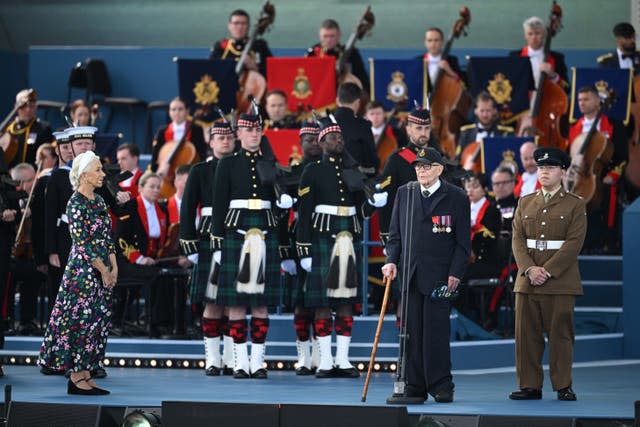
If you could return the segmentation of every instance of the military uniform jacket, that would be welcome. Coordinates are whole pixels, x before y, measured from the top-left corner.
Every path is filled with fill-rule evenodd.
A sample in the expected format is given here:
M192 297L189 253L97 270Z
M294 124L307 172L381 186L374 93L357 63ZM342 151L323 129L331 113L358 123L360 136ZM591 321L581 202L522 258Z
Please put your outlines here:
M27 123L17 120L17 119L8 126L7 132L11 134L18 144L16 154L13 159L7 166L11 168L22 162L34 164L36 152L40 145L53 141L53 137L51 129L48 123L40 120L38 117Z
M148 234L148 222L146 216L146 210L143 202L141 196L127 202L124 206L123 215L119 216L116 226L115 235L115 241L118 248L117 256L126 258L131 263L135 263L140 256L147 256L150 240ZM160 236L158 242L158 248L164 246L168 225L168 214L166 210L160 203L156 203L155 205L160 227Z
M587 225L585 202L578 196L568 192L561 188L546 204L541 190L520 199L514 216L513 227L512 247L515 260L518 266L518 274L514 291L523 293L540 294L583 295L583 290L578 265L578 257L584 241ZM532 286L525 274L526 270L534 266L542 266L552 275L542 286ZM560 250L540 250L527 247L527 239L552 240L564 241Z
M266 222L272 226L277 226L274 214L276 197L273 187L261 183L256 167L258 161L266 160L261 151L253 152L241 148L232 154L221 159L216 168L213 189L213 206L217 207L213 210L212 227L213 250L221 249L221 245L226 229L235 229L241 224L243 215L266 215ZM245 200L250 199L258 199L271 202L271 209L252 210L244 209L236 209L231 219L229 205L230 201L235 199Z
M415 180L398 188L389 230L389 240L386 247L387 255L387 262L402 266L408 264L409 271L407 283L416 275L419 290L424 295L429 295L437 281L447 283L449 275L462 279L465 273L470 253L471 242L470 237L470 205L467 195L459 188L441 179L441 187L431 196L432 200L428 212L423 209L420 185ZM436 228L437 222L442 223L442 218L447 218L451 231L447 232L445 227ZM407 206L408 199L412 198L413 210L409 212ZM414 234L408 236L410 226ZM409 238L413 246L408 248Z
M188 141L192 143L201 159L206 159L207 147L205 142L202 127L199 126L187 121L183 141ZM152 148L152 157L150 166L153 171L156 171L158 166L157 162L159 153L164 143L173 139L172 123L168 125L161 127L156 134L154 140L155 143Z
M196 230L196 219L199 208L212 208L213 186L216 167L219 160L214 157L213 159L194 165L189 173L184 192L180 212L180 238L183 243L182 248L186 255L197 253L197 243L199 239L208 238L211 231L211 215L201 216L198 226L198 230Z
M512 194L507 197L503 199L496 200L496 206L500 212L502 219L502 230L507 231L511 233L514 214L518 201L518 199Z
M48 255L51 254L58 254L61 258L61 264L67 259L71 246L71 240L68 227L68 222L63 221L63 215L65 215L67 204L73 193L73 189L69 179L70 166L64 165L52 171L46 187L45 199L44 230L44 253Z
M601 56L597 58L597 62L600 68L620 68L620 62L617 50L614 51ZM634 71L634 75L640 74L640 52L636 51L630 59L632 60Z
M496 206L491 200L487 199L489 203L481 219L478 215L477 223L471 228L472 234L472 250L475 257L475 261L493 266L496 268L500 267L500 261L498 250L498 240L502 226L502 221L500 212Z
M473 123L461 127L458 143L460 154L470 143L478 141L478 137L477 136L480 131L478 127L478 123ZM513 127L499 125L495 121L489 128L482 130L488 133L487 137L496 137L509 136L514 134L514 130Z
M292 259L296 258L296 251L292 249L292 245L295 245L295 235L297 227L299 203L296 202L292 208L293 210L293 221L289 222L289 211L284 211L282 216L278 225L279 233L279 240L280 244L279 249L281 259ZM311 162L315 163L317 160L310 161L304 158L301 162L292 166L290 171L286 176L290 178L295 178L299 181L306 166ZM292 198L297 198L298 185L287 185L286 191Z
M379 162L371 128L371 122L365 119L356 116L354 112L350 108L342 107L338 107L334 114L336 120L342 131L345 143L344 146L346 150L361 167L368 170L364 172L372 176L378 170Z
M357 48L353 48L350 57L345 61L350 67L349 71L359 79L362 84L362 89L369 93L370 88L370 83L368 73L367 73L361 56ZM332 56L336 58L337 63L344 53L345 46L340 44L336 46L336 48L326 51L322 49L320 42L307 49L306 56L309 57L315 57Z
M308 256L313 233L318 232L327 233L334 235L341 231L349 231L353 234L361 234L361 222L363 218L369 217L372 211L362 191L353 191L348 188L343 176L344 168L342 156L324 155L322 159L306 166L301 176L298 193L298 219L296 237L299 255L303 257ZM348 207L355 207L355 212L350 223L349 230L339 229L335 225L336 221L331 221L331 215L315 214L316 205L324 205Z
M248 39L242 40L240 41L226 38L216 42L212 48L209 59L227 59L232 58L237 61L240 57L243 50ZM272 56L271 52L266 41L263 39L255 39L249 52L249 54L256 62L259 73L266 77L266 58Z

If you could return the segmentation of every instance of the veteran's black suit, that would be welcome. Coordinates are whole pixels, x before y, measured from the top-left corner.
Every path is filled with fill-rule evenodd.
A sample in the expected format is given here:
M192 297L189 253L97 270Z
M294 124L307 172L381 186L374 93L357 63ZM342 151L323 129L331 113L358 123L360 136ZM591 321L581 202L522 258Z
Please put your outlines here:
M422 197L420 185L414 181L399 187L395 201L390 227L390 234L387 246L387 262L397 264L401 276L405 275L407 280L402 283L409 283L407 318L408 345L407 350L407 373L408 393L412 395L435 395L442 390L454 390L451 379L449 301L433 301L429 296L437 282L446 284L450 275L461 279L464 275L470 251L470 205L467 197L462 190L441 180L441 187L428 198ZM450 217L450 233L443 229L434 233L433 217ZM413 208L407 208L413 202Z

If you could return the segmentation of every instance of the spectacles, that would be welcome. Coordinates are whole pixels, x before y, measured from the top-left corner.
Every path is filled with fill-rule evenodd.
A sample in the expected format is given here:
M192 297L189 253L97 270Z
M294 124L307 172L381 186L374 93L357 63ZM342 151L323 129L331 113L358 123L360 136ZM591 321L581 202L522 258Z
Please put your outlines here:
M422 163L418 163L414 165L414 168L417 170L425 170L427 171L432 169L432 167L437 166L439 165L436 163L428 164Z
M514 182L514 180L506 180L508 181L504 181L492 182L492 186L501 186L510 184Z

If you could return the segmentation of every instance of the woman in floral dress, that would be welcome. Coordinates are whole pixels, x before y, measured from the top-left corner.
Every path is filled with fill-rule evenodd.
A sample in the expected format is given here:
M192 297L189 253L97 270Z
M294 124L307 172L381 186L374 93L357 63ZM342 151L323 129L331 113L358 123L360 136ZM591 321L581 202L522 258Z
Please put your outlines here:
M72 242L72 248L40 352L38 364L71 373L67 388L69 394L93 395L108 394L107 390L99 389L90 375L90 371L98 367L106 343L111 316L112 289L117 280L117 268L114 243L111 234L111 223L104 200L93 190L102 186L105 174L99 159L93 152L89 151L75 157L69 177L75 191L68 203L66 210Z

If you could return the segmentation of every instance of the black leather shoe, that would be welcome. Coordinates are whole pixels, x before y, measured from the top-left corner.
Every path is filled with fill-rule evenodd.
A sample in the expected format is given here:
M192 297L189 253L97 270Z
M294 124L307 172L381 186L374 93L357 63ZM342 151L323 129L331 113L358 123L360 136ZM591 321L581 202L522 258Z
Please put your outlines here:
M266 369L262 368L260 369L259 369L255 372L251 373L251 378L256 379L267 379L268 377L268 372Z
M80 395L100 395L100 392L94 388L86 389L82 389L76 386L77 383L84 382L87 380L83 378L74 383L71 379L69 379L67 389L67 394Z
M100 367L90 371L90 374L92 378L102 379L107 377L107 374L104 368Z
M453 402L454 392L451 390L443 390L439 392L434 396L434 400L438 403L449 403Z
M54 369L47 366L42 366L40 370L41 373L45 375L63 375L66 373L63 371L54 370Z
M341 368L338 367L334 368L334 376L340 378L359 378L360 374L358 370L354 367L348 368Z
M314 372L310 369L304 366L302 366L295 369L295 371L296 375L303 376L309 376L314 374Z
M576 401L577 397L575 393L572 389L571 387L567 387L557 391L557 399L561 401Z
M410 405L415 404L423 404L428 398L426 394L419 395L408 392L404 394L400 393L395 393L386 400L386 404Z
M250 378L250 374L243 370L234 370L233 374L233 378L236 379L246 379Z
M331 368L333 369L327 370L316 369L315 376L317 378L335 378L335 369Z
M221 369L213 365L206 368L205 373L206 376L219 376L221 372Z
M525 388L520 390L512 392L509 396L509 399L514 400L538 400L542 399L542 391L539 389Z
M110 393L110 391L94 386L93 385L93 390L95 390L97 395L109 395Z
M222 370L222 375L229 376L230 376L234 374L233 368L231 367L225 366Z

